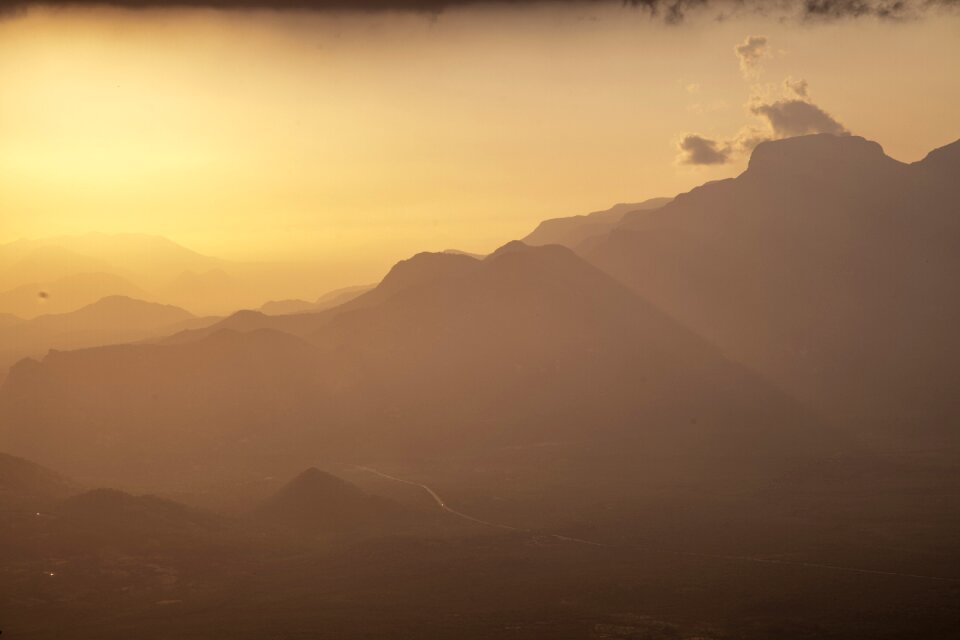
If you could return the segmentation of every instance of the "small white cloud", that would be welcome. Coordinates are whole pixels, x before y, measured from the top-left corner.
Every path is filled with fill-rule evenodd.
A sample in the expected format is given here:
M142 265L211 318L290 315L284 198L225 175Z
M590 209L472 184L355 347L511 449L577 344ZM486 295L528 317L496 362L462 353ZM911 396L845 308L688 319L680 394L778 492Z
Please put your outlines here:
M739 60L740 68L742 73L745 78L752 79L758 76L762 59L768 55L768 40L766 36L748 36L743 43L735 46L735 52Z

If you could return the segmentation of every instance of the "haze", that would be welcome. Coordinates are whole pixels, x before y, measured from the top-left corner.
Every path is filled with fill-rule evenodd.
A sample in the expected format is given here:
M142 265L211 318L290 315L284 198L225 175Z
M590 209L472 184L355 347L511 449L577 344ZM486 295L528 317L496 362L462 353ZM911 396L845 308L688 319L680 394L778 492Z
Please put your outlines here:
M4 639L61 640L332 638L347 640L955 640L960 612L960 296L960 4L955 0L629 0L623 3L562 0L0 0L0 633Z

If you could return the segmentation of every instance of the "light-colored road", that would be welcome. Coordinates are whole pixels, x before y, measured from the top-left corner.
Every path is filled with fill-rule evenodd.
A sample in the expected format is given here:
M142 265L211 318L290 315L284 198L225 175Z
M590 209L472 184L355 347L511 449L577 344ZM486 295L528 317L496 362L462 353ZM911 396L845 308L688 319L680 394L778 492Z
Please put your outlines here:
M840 572L869 575L916 579L939 582L960 583L960 578L954 578L895 572L803 561L736 555L715 554L652 548L643 546L610 544L557 534L536 532L542 535L566 542L597 547L645 551L643 552L757 564L801 567ZM355 468L392 481L418 487L427 493L441 509L455 516L468 521L494 528L523 533L536 533L531 530L485 520L471 516L450 507L437 492L427 485L390 475L368 466L359 466Z
M445 502L432 488L427 485L404 479L381 472L371 467L360 466L356 468L389 480L418 487L425 491L441 509L449 513L462 519L483 525L495 528L518 532L531 532L527 529L525 529L488 521L474 517L456 510L448 506Z

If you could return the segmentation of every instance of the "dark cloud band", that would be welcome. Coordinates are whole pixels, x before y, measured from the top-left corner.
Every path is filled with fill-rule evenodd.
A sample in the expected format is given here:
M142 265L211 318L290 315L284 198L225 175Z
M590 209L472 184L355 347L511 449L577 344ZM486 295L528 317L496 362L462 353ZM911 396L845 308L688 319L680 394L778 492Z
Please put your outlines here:
M108 7L128 9L190 8L228 10L295 10L325 12L367 12L400 11L437 13L452 8L481 5L518 7L544 5L586 5L619 4L645 11L652 17L671 23L681 23L690 13L711 10L718 19L748 13L792 17L804 20L827 20L870 16L891 19L914 17L932 9L960 7L960 0L0 0L0 10L20 10L35 6L58 7Z

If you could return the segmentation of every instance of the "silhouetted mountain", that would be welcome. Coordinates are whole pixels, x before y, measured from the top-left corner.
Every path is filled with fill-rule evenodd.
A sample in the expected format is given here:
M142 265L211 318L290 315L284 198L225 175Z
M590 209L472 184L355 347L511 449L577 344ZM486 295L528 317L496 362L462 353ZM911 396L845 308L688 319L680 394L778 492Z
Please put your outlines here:
M398 262L387 274L377 287L354 300L354 305L367 306L382 302L402 292L439 282L455 280L477 268L479 260L465 254L443 252L439 253L422 252L409 259Z
M638 203L620 203L606 210L593 212L585 215L551 219L541 222L536 229L523 239L524 243L532 246L552 244L558 244L573 248L588 238L609 232L627 213L657 209L670 202L672 198L654 198Z
M359 285L336 289L325 294L318 298L314 304L314 310L322 310L334 307L345 303L371 290L377 286L376 284L369 284L367 285Z
M658 211L627 215L612 233L580 245L580 254L719 346L734 358L747 363L834 420L866 434L893 429L921 443L923 434L952 432L960 413L954 389L960 378L960 343L954 338L960 310L952 274L960 272L960 185L960 141L931 153L923 161L909 165L887 157L878 144L853 136L816 135L764 143L754 150L748 169L737 178L710 183L681 195Z
M323 308L302 312L273 316L261 311L244 310L236 312L220 321L206 327L187 330L162 341L169 344L202 339L220 330L249 331L260 329L274 329L307 339L332 320L336 315L361 308L376 306L402 292L448 279L455 279L478 265L480 261L463 254L435 253L423 252L409 259L397 263L376 287L350 290L342 303Z
M86 550L105 544L129 551L161 548L168 552L174 551L178 544L186 541L195 542L205 536L222 533L225 523L223 519L213 514L153 495L134 495L114 489L101 488L88 491L68 498L55 507L53 529L66 545Z
M259 311L267 315L289 315L301 313L312 313L325 310L348 302L374 288L377 285L361 285L343 288L328 292L314 302L298 299L293 299L267 302L259 308Z
M136 341L184 329L184 324L192 320L202 321L184 310L176 307L137 300L122 296L110 296L75 311L67 313L43 315L5 327L0 326L0 369L5 369L21 358L42 356L50 349L72 349Z
M289 300L270 301L262 305L258 310L267 315L287 315L297 313L305 313L314 310L314 303L298 299L287 299Z
M470 257L477 259L482 259L486 256L484 254L474 253L464 251L456 249L447 249L441 252L447 254L462 255Z
M600 447L634 446L648 453L723 456L795 454L823 437L815 421L752 374L725 360L715 349L566 248L553 246L534 248L513 242L483 260L448 254L420 254L397 265L376 289L342 306L316 314L271 317L253 312L233 315L215 328L160 345L127 346L52 353L40 363L25 361L14 367L0 391L0 424L16 451L55 465L89 481L134 477L143 484L185 474L201 477L259 467L273 474L316 458L316 452L441 453L469 448L565 439Z
M54 472L41 466L24 459L0 453L0 510L21 509L33 511L48 508L51 504L76 492L77 488L73 483Z
M254 515L264 523L293 528L314 533L334 533L382 531L386 527L397 524L405 514L400 506L386 499L370 495L350 483L330 474L311 467L292 480L257 508Z
M46 314L71 312L109 296L125 296L141 299L150 299L150 295L126 279L109 273L75 273L52 282L25 284L13 289L0 293L0 309L23 318L30 318Z
M12 314L0 313L0 328L4 328L18 323L24 321L20 318Z

